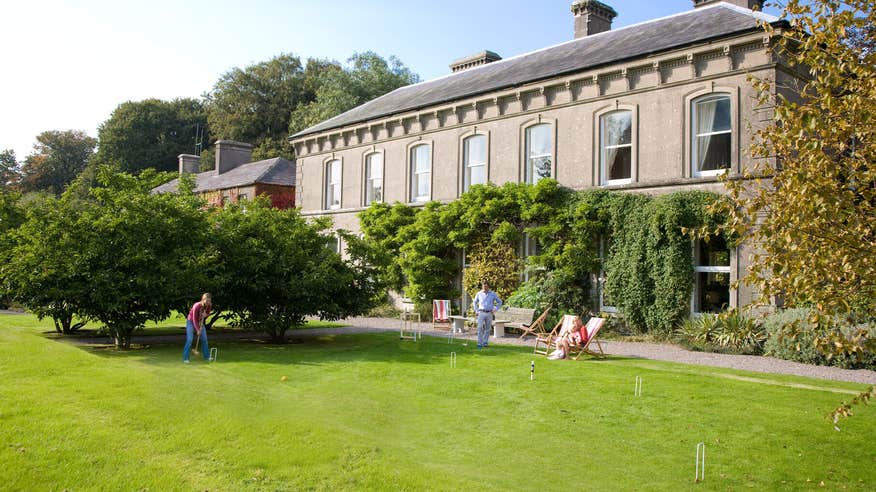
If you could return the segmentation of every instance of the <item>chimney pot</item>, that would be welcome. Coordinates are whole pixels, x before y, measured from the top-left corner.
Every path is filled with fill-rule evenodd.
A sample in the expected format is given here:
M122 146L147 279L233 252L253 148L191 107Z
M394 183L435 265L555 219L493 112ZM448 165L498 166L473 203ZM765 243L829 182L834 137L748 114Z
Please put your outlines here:
M603 3L596 0L575 0L570 7L574 17L574 35L575 39L611 30L612 20L619 14L611 7Z

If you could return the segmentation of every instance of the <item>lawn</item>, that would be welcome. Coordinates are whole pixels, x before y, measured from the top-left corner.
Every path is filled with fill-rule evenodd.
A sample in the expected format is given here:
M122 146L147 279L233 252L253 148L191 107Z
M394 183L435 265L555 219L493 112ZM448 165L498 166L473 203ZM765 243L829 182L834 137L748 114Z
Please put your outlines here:
M873 490L876 485L876 407L863 407L837 431L824 415L862 385L633 359L554 361L536 359L535 380L530 380L531 353L519 347L494 347L478 352L472 343L425 337L420 342L402 341L393 333L294 339L284 347L251 343L218 343L219 359L213 365L194 358L190 366L180 363L181 346L159 346L125 352L76 346L41 334L50 326L29 316L3 315L0 324L0 489L22 490L242 490L356 489L407 490L654 490L821 489ZM700 441L706 445L705 482L693 483L695 448ZM643 378L643 396L633 396L635 376ZM450 351L457 353L457 367L450 366Z

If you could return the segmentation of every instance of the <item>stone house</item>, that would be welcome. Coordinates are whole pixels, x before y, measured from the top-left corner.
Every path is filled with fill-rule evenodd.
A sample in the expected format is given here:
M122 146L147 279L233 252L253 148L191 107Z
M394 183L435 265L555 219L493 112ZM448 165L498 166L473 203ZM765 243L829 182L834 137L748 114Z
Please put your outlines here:
M305 216L331 216L336 228L359 231L357 214L374 201L420 204L432 200L449 202L477 183L535 182L547 176L572 189L597 188L655 194L694 189L723 193L720 174L739 174L753 162L747 149L753 133L772 119L772 108L758 107L749 75L781 81L796 77L771 51L761 21L780 29L788 23L760 12L761 0L693 0L692 10L615 30L610 29L616 11L596 0L575 0L572 4L574 40L504 60L489 50L454 62L450 75L399 89L289 137L297 155L297 203ZM693 245L696 277L691 312L707 312L750 303L754 293L746 285L730 288L746 266L745 246L733 249L715 241Z
M200 173L200 156L185 154L178 155L180 175L187 173L193 174L195 179L195 192L205 198L210 206L220 206L263 195L267 196L275 208L283 209L295 207L295 163L283 158L276 158L251 162L253 145L229 140L220 140L215 143L215 169ZM176 192L179 184L179 178L152 189L154 193Z

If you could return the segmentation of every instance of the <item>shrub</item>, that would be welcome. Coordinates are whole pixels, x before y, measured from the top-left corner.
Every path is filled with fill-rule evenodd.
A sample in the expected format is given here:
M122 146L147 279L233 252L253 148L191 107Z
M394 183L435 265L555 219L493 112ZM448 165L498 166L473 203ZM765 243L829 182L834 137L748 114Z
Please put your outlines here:
M736 310L732 310L721 314L705 314L683 320L676 329L676 339L679 343L695 350L750 354L756 354L761 352L766 335L761 326L757 324L753 318L748 317Z
M764 354L778 358L810 364L833 366L851 369L861 368L876 369L876 354L872 351L865 351L860 358L844 354L829 355L819 350L816 343L818 338L823 338L831 335L846 339L854 330L850 327L836 327L831 330L817 329L810 320L811 310L804 308L795 308L778 311L765 317L763 323L763 327L767 337L764 346Z

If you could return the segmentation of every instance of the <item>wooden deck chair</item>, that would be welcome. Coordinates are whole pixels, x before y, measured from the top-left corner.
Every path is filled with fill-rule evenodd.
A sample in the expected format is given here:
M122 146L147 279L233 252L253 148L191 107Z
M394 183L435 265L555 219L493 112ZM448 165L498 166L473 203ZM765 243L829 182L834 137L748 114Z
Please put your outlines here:
M534 349L534 354L542 354L547 356L550 353L552 345L557 338L563 336L572 330L578 317L574 315L564 315L563 317L554 327L549 333L545 333L537 334ZM539 347L543 344L544 348Z
M534 321L528 325L522 325L521 329L522 333L519 338L523 338L527 335L534 335L545 334L546 332L544 327L544 323L551 308L549 307Z
M432 328L435 329L440 326L446 327L447 331L451 329L451 319L450 321L451 309L450 300L433 300L433 307Z
M566 357L570 357L575 353L574 360L577 360L583 353L597 357L605 356L597 335L599 331L605 322L605 318L595 317L590 318L585 328L587 333L587 339L580 345L570 345L569 353ZM596 349L590 348L595 341Z

